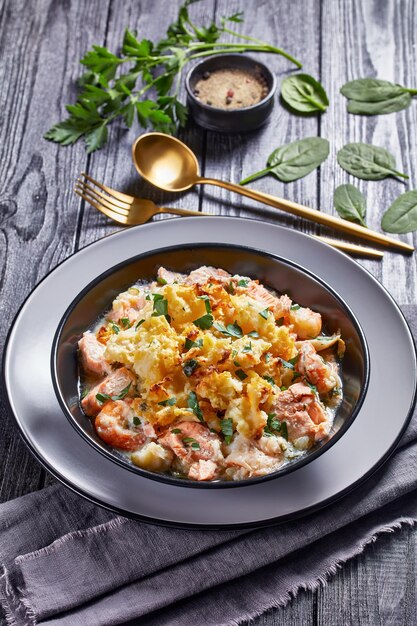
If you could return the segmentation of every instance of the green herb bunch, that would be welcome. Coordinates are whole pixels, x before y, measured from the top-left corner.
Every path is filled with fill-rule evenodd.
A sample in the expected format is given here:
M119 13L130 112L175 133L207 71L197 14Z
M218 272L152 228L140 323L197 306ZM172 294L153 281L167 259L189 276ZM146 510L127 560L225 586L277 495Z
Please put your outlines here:
M121 117L129 128L136 117L142 128L151 127L155 130L171 134L187 120L187 109L178 99L183 69L187 63L205 56L227 53L240 53L248 51L260 51L282 55L297 66L302 67L298 61L281 49L255 38L237 33L227 27L228 22L242 23L244 15L240 12L222 19L219 26L214 21L208 26L197 26L191 21L188 11L189 5L199 0L187 0L179 9L177 20L169 26L165 38L155 44L147 39L139 40L134 32L126 29L119 56L104 47L95 46L81 59L81 63L87 70L79 80L81 90L76 103L66 107L70 117L55 125L44 135L46 139L70 146L84 136L88 154L100 148L108 141L108 124ZM239 43L219 42L219 38L226 33L241 39Z

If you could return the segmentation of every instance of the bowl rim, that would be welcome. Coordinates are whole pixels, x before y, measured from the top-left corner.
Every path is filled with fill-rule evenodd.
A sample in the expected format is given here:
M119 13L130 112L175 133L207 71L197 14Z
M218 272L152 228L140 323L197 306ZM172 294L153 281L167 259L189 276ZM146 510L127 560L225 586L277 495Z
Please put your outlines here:
M185 77L185 86L188 97L198 106L210 113L215 114L237 115L241 112L245 112L255 110L268 102L274 98L277 88L277 79L275 75L266 64L255 59L251 56L244 53L226 53L224 54L213 55L198 62L190 68ZM260 67L262 71L271 81L271 86L266 96L254 104L246 107L242 107L231 109L223 109L210 105L205 104L194 95L190 82L195 72L200 68L214 59L240 59L243 58L247 59L255 66Z
M222 243L199 242L188 244L167 246L163 248L157 248L128 258L98 275L84 287L68 306L61 318L53 337L50 360L50 374L55 395L64 414L72 426L83 439L103 456L119 466L143 477L170 485L189 488L218 489L237 488L271 480L292 472L308 464L332 447L345 433L353 423L361 408L368 389L371 368L368 344L361 326L355 315L347 304L335 290L319 277L299 264L284 258L277 254L269 253L251 246ZM207 248L225 248L245 251L276 260L300 271L318 283L336 299L348 315L358 335L364 358L364 378L356 404L348 420L341 426L337 432L318 448L300 458L286 464L275 471L264 475L240 480L220 481L197 481L179 478L165 474L143 469L118 456L113 452L113 448L104 443L99 444L80 427L66 404L58 382L57 366L58 346L63 330L69 316L77 305L91 289L104 279L128 264L164 252L175 251L180 247L184 249ZM87 420L91 419L84 414Z

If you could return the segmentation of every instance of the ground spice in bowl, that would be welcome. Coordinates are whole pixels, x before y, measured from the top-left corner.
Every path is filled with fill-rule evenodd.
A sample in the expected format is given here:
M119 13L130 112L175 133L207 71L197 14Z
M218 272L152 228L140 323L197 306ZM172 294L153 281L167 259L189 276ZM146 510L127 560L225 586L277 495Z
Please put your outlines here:
M195 85L193 92L196 98L205 104L219 109L223 109L227 110L250 107L264 99L267 95L269 90L264 76L259 72L253 72L243 69L225 67L211 72L205 72Z

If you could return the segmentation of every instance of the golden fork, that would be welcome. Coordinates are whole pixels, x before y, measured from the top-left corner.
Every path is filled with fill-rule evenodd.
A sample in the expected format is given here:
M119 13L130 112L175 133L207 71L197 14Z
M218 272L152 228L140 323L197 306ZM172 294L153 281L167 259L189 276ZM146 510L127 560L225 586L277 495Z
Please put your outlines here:
M108 217L121 224L130 226L147 223L154 215L161 213L185 216L213 216L213 214L177 208L167 208L159 207L152 201L135 197L115 190L97 181L82 171L80 176L93 184L89 185L83 178L78 178L74 189L75 193ZM339 241L320 236L312 235L317 239L345 252L380 260L383 256L383 252L359 245ZM92 185L98 188L96 190Z

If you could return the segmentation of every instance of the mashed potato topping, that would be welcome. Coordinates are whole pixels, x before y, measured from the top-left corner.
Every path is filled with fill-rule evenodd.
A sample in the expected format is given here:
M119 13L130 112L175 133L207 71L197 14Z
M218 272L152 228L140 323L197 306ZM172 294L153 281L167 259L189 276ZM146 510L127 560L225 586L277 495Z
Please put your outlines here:
M99 325L85 333L79 343L83 393L81 403L85 413L92 418L98 435L109 445L128 457L131 462L150 471L165 472L195 480L238 480L272 472L291 459L303 454L316 443L330 434L334 410L341 398L341 386L336 357L342 355L344 345L339 333L331 337L322 334L320 314L291 301L287 295L278 296L251 278L229 274L221 269L202 267L186 276L160 268L155 282L134 286L119 295Z

